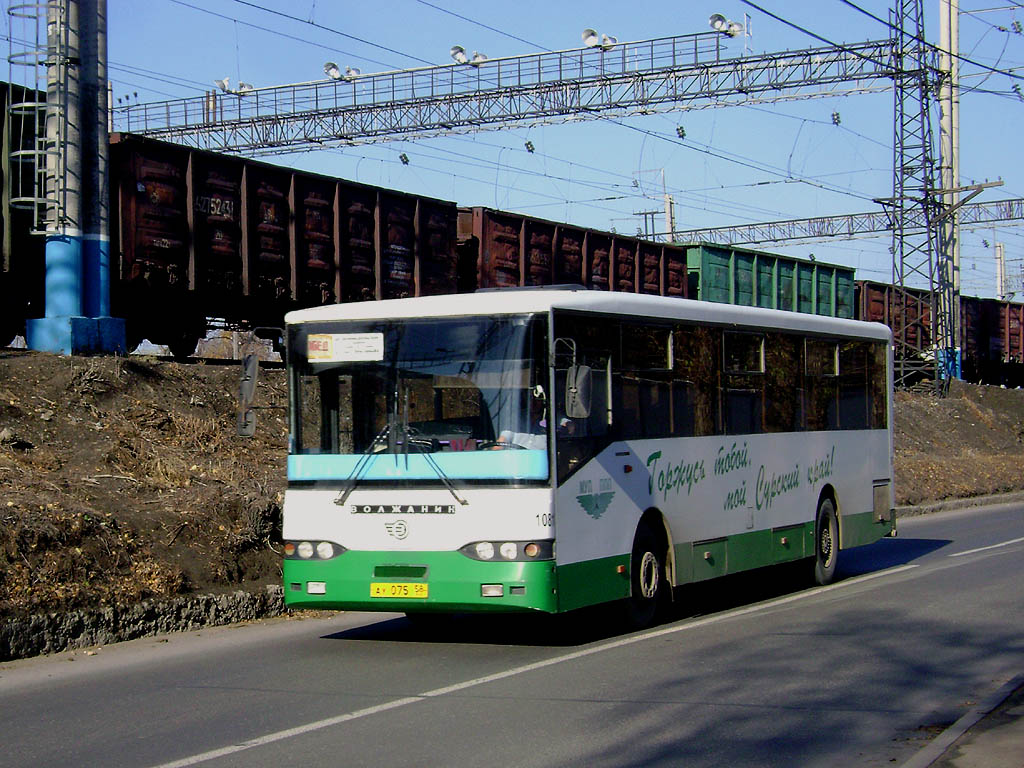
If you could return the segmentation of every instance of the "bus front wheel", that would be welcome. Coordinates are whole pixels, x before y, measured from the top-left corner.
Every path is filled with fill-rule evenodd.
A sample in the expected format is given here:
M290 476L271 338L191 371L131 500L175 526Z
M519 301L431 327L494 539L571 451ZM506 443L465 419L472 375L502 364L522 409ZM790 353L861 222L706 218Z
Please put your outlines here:
M835 577L839 555L838 521L833 501L829 498L823 498L819 505L816 517L815 528L815 559L814 574L815 582L819 585L826 585L831 583Z
M647 524L641 524L636 533L632 550L630 568L631 592L625 603L626 622L632 628L636 629L648 626L654 621L662 598L667 587L665 563L665 547Z

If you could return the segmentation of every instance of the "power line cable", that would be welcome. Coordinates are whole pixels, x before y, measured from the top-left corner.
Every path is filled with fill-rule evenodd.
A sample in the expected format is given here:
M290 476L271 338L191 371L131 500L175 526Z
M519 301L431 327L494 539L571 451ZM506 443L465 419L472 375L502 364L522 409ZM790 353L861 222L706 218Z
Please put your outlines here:
M393 65L363 55L341 50L337 48L312 41L308 39L288 34L278 30L241 20L231 16L213 11L209 9L194 5L183 0L166 0L169 2L223 19L234 22L287 39L309 45L336 53L340 53L350 56L391 69Z
M962 61L997 74L1003 74L1011 78L1024 80L1024 76L1017 75L1010 72L989 66L952 52L941 48L927 41L916 35L910 35L910 38L928 47L934 51L951 56ZM903 33L905 31L900 29L887 20L881 18L862 8L850 0L839 0L840 2L897 32ZM750 4L749 0L740 0L745 3Z
M206 89L205 84L200 82L158 71L108 60L108 68L124 71L133 74L142 75L155 78L172 85L179 85ZM33 45L32 41L0 34L0 39L12 44L17 44L27 47Z
M483 27L489 30L508 37L545 50L550 50L544 47L497 28L482 23L464 16L439 7L425 0L417 0L417 2L443 12L447 13L463 20ZM610 122L629 128L633 127L621 122L618 118L605 118ZM685 194L685 191L679 190L678 194ZM848 192L843 194L854 194Z
M233 2L304 24L374 47L384 51L408 58L430 66L436 65L435 63L418 57L359 37L315 22L309 19L305 19L257 4L248 0L232 0Z
M741 0L741 2L779 22L799 31L832 47L851 53L884 69L889 68L889 64L880 61L848 47L837 43L793 22L781 17L754 3L749 0Z
M551 49L486 24L450 10L441 7L426 0L416 0L416 2L475 25L517 41L527 44L541 50L550 52Z
M750 158L738 159L744 157L722 150L717 150L709 146L701 147L695 142L675 140L670 137L625 123L610 121L621 126L679 146L752 169L788 178L835 193L846 195L873 202L876 196L866 195L857 192L832 185L821 184L801 177L795 177L781 169L765 164L759 164Z

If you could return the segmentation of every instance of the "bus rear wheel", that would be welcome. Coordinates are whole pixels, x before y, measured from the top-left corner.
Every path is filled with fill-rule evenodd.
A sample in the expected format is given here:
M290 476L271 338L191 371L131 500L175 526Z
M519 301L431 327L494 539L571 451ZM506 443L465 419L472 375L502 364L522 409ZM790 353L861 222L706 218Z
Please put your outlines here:
M656 617L661 603L666 593L667 585L665 564L666 550L648 524L642 523L635 536L632 550L630 568L631 592L625 603L625 616L627 625L634 630L652 625Z
M833 501L828 498L823 498L819 505L816 517L815 528L815 551L814 580L819 585L831 584L835 577L839 556L838 522Z

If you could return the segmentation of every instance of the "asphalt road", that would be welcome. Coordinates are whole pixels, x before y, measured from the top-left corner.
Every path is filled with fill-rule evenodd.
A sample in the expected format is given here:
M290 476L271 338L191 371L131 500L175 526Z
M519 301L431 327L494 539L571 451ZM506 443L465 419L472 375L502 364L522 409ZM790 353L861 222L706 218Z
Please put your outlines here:
M794 569L735 577L680 593L680 607L668 622L639 634L615 634L605 613L574 617L569 621L459 621L447 632L432 634L395 615L357 614L282 620L144 640L0 665L0 766L377 766L478 765L557 766L882 766L901 765L978 700L1024 669L1024 505L942 513L900 521L900 537L844 553L841 581L827 588L808 588Z

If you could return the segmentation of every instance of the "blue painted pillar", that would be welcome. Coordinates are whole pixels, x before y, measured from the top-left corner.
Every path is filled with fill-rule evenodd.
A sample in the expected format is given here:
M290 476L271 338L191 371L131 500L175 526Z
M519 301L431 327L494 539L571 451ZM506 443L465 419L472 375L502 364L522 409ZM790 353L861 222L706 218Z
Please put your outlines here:
M108 236L97 234L89 234L84 237L82 245L83 262L84 310L87 315L98 318L110 316L110 242Z
M49 142L56 148L59 156L48 159L46 193L60 204L47 224L45 317L26 321L27 344L30 348L66 354L125 351L125 321L110 316L110 268L108 151L106 50L106 0L59 0L48 5L48 59L56 63L48 68L46 134Z
M81 237L65 234L47 235L45 246L45 287L46 301L45 314L46 318L77 316L81 316L83 311L81 288L83 277L82 244Z

